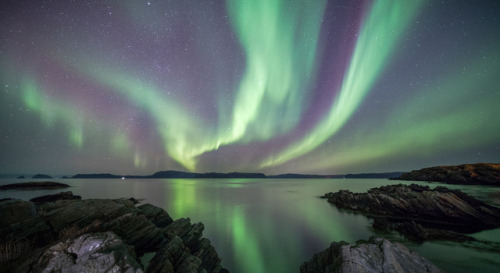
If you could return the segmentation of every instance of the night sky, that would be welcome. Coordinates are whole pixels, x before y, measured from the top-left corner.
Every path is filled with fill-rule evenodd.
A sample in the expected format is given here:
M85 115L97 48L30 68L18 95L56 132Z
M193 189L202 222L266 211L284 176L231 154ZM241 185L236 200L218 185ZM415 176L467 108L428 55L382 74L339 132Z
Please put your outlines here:
M203 172L239 172L340 174L345 173L404 171L437 165L500 161L500 1L298 1L244 0L212 1L13 1L0 0L0 173L38 173L61 174L108 172L119 174L147 174L166 169Z

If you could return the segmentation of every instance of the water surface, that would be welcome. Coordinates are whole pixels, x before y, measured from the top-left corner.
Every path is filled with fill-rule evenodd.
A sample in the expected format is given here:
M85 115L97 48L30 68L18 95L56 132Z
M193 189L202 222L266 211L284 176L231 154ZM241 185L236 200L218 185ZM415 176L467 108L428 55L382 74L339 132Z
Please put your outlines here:
M85 199L92 198L108 198L133 197L163 208L174 218L188 217L194 222L203 222L205 226L204 236L210 239L223 261L223 265L234 273L267 272L298 272L301 263L311 258L314 253L327 248L332 241L341 241L354 242L378 234L370 228L370 220L362 215L340 211L319 196L327 192L349 189L354 192L364 192L373 187L399 183L410 184L410 182L394 181L382 179L124 179L66 179L57 181L73 186L68 189ZM429 242L419 245L397 238L411 249L417 252L448 272L497 272L500 267L500 253L482 251L450 242ZM27 200L36 196L59 192L61 189L37 191L0 191L0 198L11 197ZM487 201L491 192L499 191L498 188L479 186L446 186L458 188L472 195ZM475 234L477 238L500 241L500 229ZM28 181L26 180L0 180L0 184ZM433 187L442 184L429 184Z

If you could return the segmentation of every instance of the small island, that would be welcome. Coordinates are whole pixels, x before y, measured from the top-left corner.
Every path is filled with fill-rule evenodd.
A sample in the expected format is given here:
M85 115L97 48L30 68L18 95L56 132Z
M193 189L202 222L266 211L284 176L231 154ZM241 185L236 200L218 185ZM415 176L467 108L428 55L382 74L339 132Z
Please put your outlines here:
M46 174L37 174L33 176L32 179L51 179L54 178Z

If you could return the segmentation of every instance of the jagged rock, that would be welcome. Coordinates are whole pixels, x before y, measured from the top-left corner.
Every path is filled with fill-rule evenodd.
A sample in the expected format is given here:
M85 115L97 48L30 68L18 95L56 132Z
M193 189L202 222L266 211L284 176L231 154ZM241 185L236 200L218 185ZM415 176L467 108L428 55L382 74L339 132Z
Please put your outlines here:
M300 268L300 273L322 273L324 272L355 273L400 272L398 273L407 272L417 273L422 272L430 273L442 271L429 261L408 249L400 243L391 242L385 239L379 238L370 238L369 242L363 241L359 241L354 244L349 244L345 242L334 242L325 250L315 254L311 260L302 264Z
M176 272L181 273L200 272L201 260L195 256L190 253L188 248L184 244L181 238L176 235L173 239L158 251L151 261L148 267L146 272L151 273L159 273Z
M325 195L329 202L340 208L360 212L374 218L384 218L389 222L399 223L412 221L426 228L465 233L470 233L500 227L500 209L473 198L458 190L451 190L444 187L437 187L431 191L430 187L413 184L408 186L399 184L370 189L367 193L353 193L346 190L342 190L336 193L329 193Z
M164 233L168 237L179 237L185 247L189 248L191 254L199 260L200 260L200 264L203 269L210 273L221 272L228 272L220 266L221 260L208 239L202 237L202 233L204 229L204 225L200 223L191 224L189 218L180 218L164 229ZM190 261L197 265L198 262L194 260L194 258L190 258ZM175 255L182 256L181 252ZM170 249L168 253L174 253Z
M146 217L147 219L157 226L157 227L162 228L167 226L173 222L173 220L168 213L164 210L160 208L154 206L150 204L143 204L138 207Z
M101 272L112 272L143 273L141 265L136 260L135 256L121 239L112 232L106 232L104 233L95 233L82 235L75 239L58 243L48 248L41 256L38 263L33 269L34 272L65 272L69 273L92 272L98 273Z
M439 166L414 170L408 173L403 174L399 177L393 179L398 180L423 181L429 181L440 182L450 184L468 184L500 186L500 163L478 163L476 164L467 164L452 166Z
M68 238L71 245L89 239L92 233L105 234L110 231L123 244L129 249L130 255L134 261L128 261L131 267L121 267L125 264L117 264L119 271L142 269L142 265L135 267L135 257L141 257L144 253L158 252L157 256L164 252L167 246L175 246L183 251L178 253L170 251L168 255L175 257L182 257L183 261L169 260L174 271L147 271L151 272L225 272L221 265L221 261L208 239L202 238L203 224L199 223L191 224L189 218L182 218L174 222L165 210L147 204L136 206L137 199L96 199L82 200L71 198L57 198L53 196L38 202L31 202L16 200L6 200L0 202L0 243L9 240L13 246L20 236L30 243L23 252L11 255L4 260L0 260L0 272L40 272L34 268L63 268L57 263L68 261L74 261L80 256L71 254L73 250L65 248L68 244ZM104 248L104 252L100 251L90 254L89 263L101 262L108 264L109 258L105 255L108 248ZM168 264L158 260L153 268L170 268ZM128 259L129 255L119 249L120 254L116 261L122 256ZM53 247L57 249L64 249L60 254L55 255ZM69 267L75 272L84 267ZM28 251L31 253L24 259L20 258ZM62 194L72 198L72 192ZM109 238L110 242L115 242L114 238ZM48 203L44 200L56 200ZM57 273L63 269L54 269ZM83 266L88 266L86 261ZM102 235L97 236L102 239ZM64 261L55 261L59 259Z

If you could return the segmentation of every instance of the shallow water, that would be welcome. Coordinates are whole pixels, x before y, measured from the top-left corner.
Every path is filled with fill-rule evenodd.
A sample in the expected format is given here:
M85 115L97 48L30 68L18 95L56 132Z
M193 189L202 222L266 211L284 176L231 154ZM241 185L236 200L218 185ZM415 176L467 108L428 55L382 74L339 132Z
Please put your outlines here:
M364 192L373 187L399 183L410 184L410 182L394 181L382 179L124 179L66 179L57 181L72 185L69 190L85 199L90 198L106 198L133 197L163 208L175 219L182 217L190 217L193 222L203 222L205 226L204 236L210 239L223 261L223 265L232 272L298 272L301 263L311 258L314 253L327 248L332 241L341 241L354 242L377 234L369 228L370 220L362 215L339 211L325 200L317 197L327 192L334 192L344 188L356 192ZM411 249L432 261L447 272L498 272L500 265L500 253L484 251L448 242L435 242L419 245L397 238ZM26 200L41 195L59 192L59 190L19 191L0 191L0 198L10 197ZM460 189L467 193L487 201L491 192L497 192L498 188L479 186L447 186ZM474 234L478 239L500 242L500 229ZM0 184L29 181L30 180L0 180ZM433 187L441 184L429 184Z

